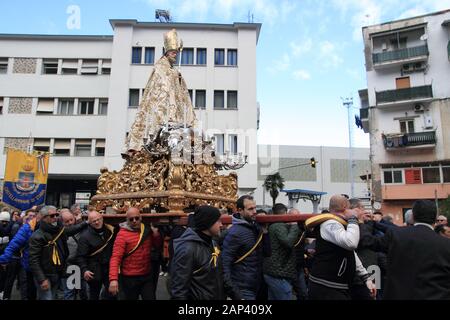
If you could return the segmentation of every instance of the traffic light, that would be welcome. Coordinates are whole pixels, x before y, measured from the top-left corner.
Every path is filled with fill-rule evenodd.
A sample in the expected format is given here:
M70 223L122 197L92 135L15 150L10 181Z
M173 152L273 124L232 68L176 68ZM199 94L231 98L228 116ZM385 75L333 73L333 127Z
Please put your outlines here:
M314 157L313 156L310 160L310 164L312 168L316 168L316 161Z

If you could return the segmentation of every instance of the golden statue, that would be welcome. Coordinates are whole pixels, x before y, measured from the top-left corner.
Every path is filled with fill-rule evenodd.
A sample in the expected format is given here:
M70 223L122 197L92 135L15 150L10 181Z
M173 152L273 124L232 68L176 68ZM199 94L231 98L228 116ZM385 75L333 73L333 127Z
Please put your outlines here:
M123 213L130 207L137 207L146 212L154 212L180 216L200 205L211 205L221 208L234 209L237 198L237 175L233 172L228 175L219 175L217 171L223 168L215 158L213 142L205 137L196 127L197 122L185 81L178 70L174 68L177 55L182 49L182 42L178 41L177 32L173 29L164 35L165 54L157 62L145 88L143 98L126 143L127 153L123 155L126 161L121 171L111 171L103 167L98 182L97 194L90 200L98 211L104 212L108 207L119 213Z
M171 125L182 124L186 127L194 126L196 118L186 84L180 72L174 66L179 51L182 50L182 42L178 38L176 30L173 29L164 35L164 44L165 54L156 62L152 73L148 81L134 122L131 128L128 138L128 150L139 151L142 147L144 142L144 138L151 137L155 137L161 126L167 127Z

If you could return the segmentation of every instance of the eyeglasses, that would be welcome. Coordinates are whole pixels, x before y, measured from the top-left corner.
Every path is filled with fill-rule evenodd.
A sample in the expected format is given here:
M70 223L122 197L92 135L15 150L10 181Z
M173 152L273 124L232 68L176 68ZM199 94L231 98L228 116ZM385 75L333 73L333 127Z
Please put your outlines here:
M59 213L54 213L56 214L49 214L48 216L51 218L58 218L59 217Z
M134 217L132 217L128 218L129 223L130 222L139 221L141 218L138 216Z

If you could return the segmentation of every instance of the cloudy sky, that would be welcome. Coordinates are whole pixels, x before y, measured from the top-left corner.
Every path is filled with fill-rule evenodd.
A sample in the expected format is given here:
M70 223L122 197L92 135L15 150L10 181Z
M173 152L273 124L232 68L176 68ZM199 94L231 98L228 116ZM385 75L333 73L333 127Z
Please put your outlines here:
M265 144L317 145L330 146L348 146L348 133L347 110L343 107L341 98L353 97L355 115L359 109L358 90L366 87L361 27L397 19L410 17L450 8L450 0L243 0L123 0L119 1L101 0L49 0L29 1L22 0L8 1L2 0L0 4L0 33L61 34L113 34L108 19L128 18L143 21L154 21L154 9L170 9L175 22L196 22L221 23L248 22L251 15L254 22L263 23L257 49L257 97L261 107L261 119L258 142ZM80 28L67 28L67 21L74 4L80 9ZM369 146L368 136L354 125L354 146Z

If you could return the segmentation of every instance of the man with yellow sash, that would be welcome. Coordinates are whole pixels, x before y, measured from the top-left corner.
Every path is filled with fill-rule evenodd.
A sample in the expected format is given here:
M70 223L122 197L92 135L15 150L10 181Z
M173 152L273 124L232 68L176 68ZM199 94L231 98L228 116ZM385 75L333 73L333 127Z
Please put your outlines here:
M309 298L312 300L350 300L351 298L349 290L355 275L361 278L368 288L373 296L377 293L373 283L369 278L370 276L364 267L355 251L358 246L360 235L360 230L358 224L359 216L361 212L348 209L350 205L347 198L341 195L335 195L330 198L329 209L331 214L324 214L308 219L305 223L306 228L314 228L314 232L316 236L316 249L314 261L309 278Z
M232 226L225 237L223 244L222 259L223 263L224 277L232 283L233 289L238 299L255 300L263 280L263 258L270 255L270 239L267 230L255 222L256 216L256 204L252 196L248 195L243 195L237 201L237 205L238 213L233 214L232 219Z
M174 241L174 255L171 264L170 272L171 280L171 295L172 299L181 300L222 300L226 299L226 292L232 296L229 283L223 279L221 263L219 257L220 251L213 237L219 237L222 224L220 219L221 215L217 208L210 206L200 206L196 210L193 216L193 228L187 228L183 235Z
M114 242L113 251L110 261L109 281L110 279L109 292L113 295L117 295L121 290L121 299L128 300L138 300L140 295L143 300L150 300L155 297L152 293L151 260L150 256L153 243L161 235L154 235L150 226L143 224L140 212L138 208L128 208L126 215L127 221L120 224L120 229Z
M110 225L104 223L102 215L96 211L89 211L88 218L89 227L81 233L78 243L77 252L77 258L78 264L81 270L81 274L83 278L89 285L89 300L99 300L102 287L104 287L103 299L109 300L116 299L108 294L109 282L109 263L112 253L112 249L115 235L114 228Z
M55 300L56 292L60 284L60 280L66 271L67 263L69 252L67 244L67 238L81 231L88 226L86 222L68 227L64 227L59 219L59 214L55 206L44 206L40 211L41 218L37 229L31 236L29 243L29 265L37 288L37 292L39 300Z

